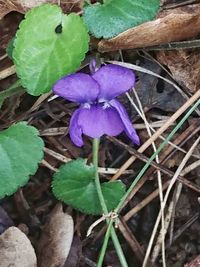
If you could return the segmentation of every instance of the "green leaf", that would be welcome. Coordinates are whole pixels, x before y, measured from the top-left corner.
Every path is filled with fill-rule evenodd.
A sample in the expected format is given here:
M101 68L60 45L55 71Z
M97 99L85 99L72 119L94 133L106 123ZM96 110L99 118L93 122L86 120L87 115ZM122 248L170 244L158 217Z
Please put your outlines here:
M90 6L84 7L84 20L90 31L95 37L99 38L103 37L104 38L110 38L130 28L138 25L144 23L142 22L148 21L154 18L159 8L160 0L110 0L102 4L97 4Z
M52 185L54 195L60 200L69 205L85 213L95 215L102 214L102 211L94 181L95 170L93 166L86 165L84 159L78 159L68 163L64 165L60 168L59 172L54 175ZM101 184L103 193L107 207L109 211L115 208L119 202L125 192L125 188L122 182L118 181L113 182L109 182Z
M60 8L55 5L45 4L31 10L26 14L25 19L20 23L20 27L16 34L15 47L13 53L14 62L16 65L16 69L17 75L21 78L22 86L27 88L28 93L36 96L50 91L53 84L63 76L76 71L88 50L88 46L89 38L86 27L83 22L82 18L77 15L72 13L68 16L63 14Z
M38 131L33 127L28 125L24 122L19 122L21 123L13 124L9 129L5 130L0 133L0 190L0 198L13 194L20 187L26 184L29 178L29 175L33 175L36 171L39 163L43 156L43 143L42 139L38 135Z

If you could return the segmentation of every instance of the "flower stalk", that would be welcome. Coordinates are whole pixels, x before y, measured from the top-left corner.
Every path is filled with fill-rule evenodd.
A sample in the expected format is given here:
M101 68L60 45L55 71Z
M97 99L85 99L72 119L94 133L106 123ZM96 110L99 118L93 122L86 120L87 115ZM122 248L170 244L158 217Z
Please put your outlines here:
M101 267L103 263L104 258L106 251L107 246L110 235L111 235L112 240L116 250L118 256L122 267L128 267L128 266L119 241L114 228L113 227L113 219L109 219L107 216L106 221L108 225L107 231L105 236L103 245L100 254L97 265L97 267ZM94 138L93 141L93 163L95 170L95 183L99 199L102 209L102 211L105 216L109 215L108 211L103 195L101 188L98 171L98 155L100 139Z
M107 207L102 193L101 186L99 178L98 169L98 155L100 139L94 138L93 141L93 164L95 168L95 183L98 195L100 202L102 208L103 214L107 215L108 213Z

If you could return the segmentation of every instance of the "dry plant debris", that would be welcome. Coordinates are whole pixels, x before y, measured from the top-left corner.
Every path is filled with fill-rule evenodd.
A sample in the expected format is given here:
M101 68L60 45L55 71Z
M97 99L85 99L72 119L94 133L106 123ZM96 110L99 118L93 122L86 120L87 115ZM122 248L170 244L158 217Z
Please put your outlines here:
M0 20L6 15L11 12L14 11L16 11L20 13L25 13L29 10L35 7L45 3L59 4L59 2L61 6L64 11L67 12L77 11L77 10L81 11L83 7L83 0L60 0L62 1L54 0L28 0L30 1L22 0L13 0L5 1L1 0L0 3Z
M37 262L35 253L34 249L31 244L30 241L22 231L15 227L9 227L0 237L0 266L3 267L9 266L22 267L35 267L37 266Z
M200 256L197 257L189 263L184 266L186 267L199 267L200 265Z
M38 244L38 267L50 267L63 266L66 260L70 250L74 232L73 221L71 216L63 212L61 204L58 204L50 214L48 219L42 231L42 234Z
M195 93L199 89L200 83L200 50L198 49L192 50L187 50L165 51L161 51L157 53L157 58L160 63L168 67L171 72L174 79L175 80L186 90L188 89L191 94Z
M14 225L14 223L5 210L0 206L0 234L1 234L8 228Z
M109 40L103 40L99 42L98 47L99 51L103 52L114 51L121 49L130 49L143 48L178 41L185 40L196 37L200 34L200 30L199 26L200 22L200 3L195 5L186 6L168 10L161 11L157 19L153 21L147 22L140 25L136 27L130 29Z

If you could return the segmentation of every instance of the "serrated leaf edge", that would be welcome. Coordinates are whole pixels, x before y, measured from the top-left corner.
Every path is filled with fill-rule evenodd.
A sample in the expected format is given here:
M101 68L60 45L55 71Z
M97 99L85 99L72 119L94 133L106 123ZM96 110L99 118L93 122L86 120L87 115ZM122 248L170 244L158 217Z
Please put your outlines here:
M42 139L42 138L39 137L39 131L34 127L27 124L27 122L17 122L19 123L15 123L8 128L1 132L4 132L9 131L9 130L12 126L13 128L19 125L21 126L25 126L32 130L32 131L34 134L34 136L38 137L38 141L40 142L40 145L42 149L41 152L41 156L39 160L39 161L42 160L42 159L44 155L43 149L44 145L44 143ZM23 182L25 183L20 183L22 184L18 186L14 189L16 190L10 190L10 192L1 196L0 194L0 199L6 196L9 196L16 192L17 190L27 184L28 181L30 176L34 175L36 172L38 168L39 162L38 162L35 167L35 171L33 171L28 175L25 176L25 180L27 180Z

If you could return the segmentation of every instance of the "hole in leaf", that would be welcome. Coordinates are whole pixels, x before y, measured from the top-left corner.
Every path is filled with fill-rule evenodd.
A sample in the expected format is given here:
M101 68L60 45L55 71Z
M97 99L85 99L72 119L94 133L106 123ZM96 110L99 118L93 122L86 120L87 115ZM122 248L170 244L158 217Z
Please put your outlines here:
M61 34L62 32L62 25L60 23L55 29L56 34Z

